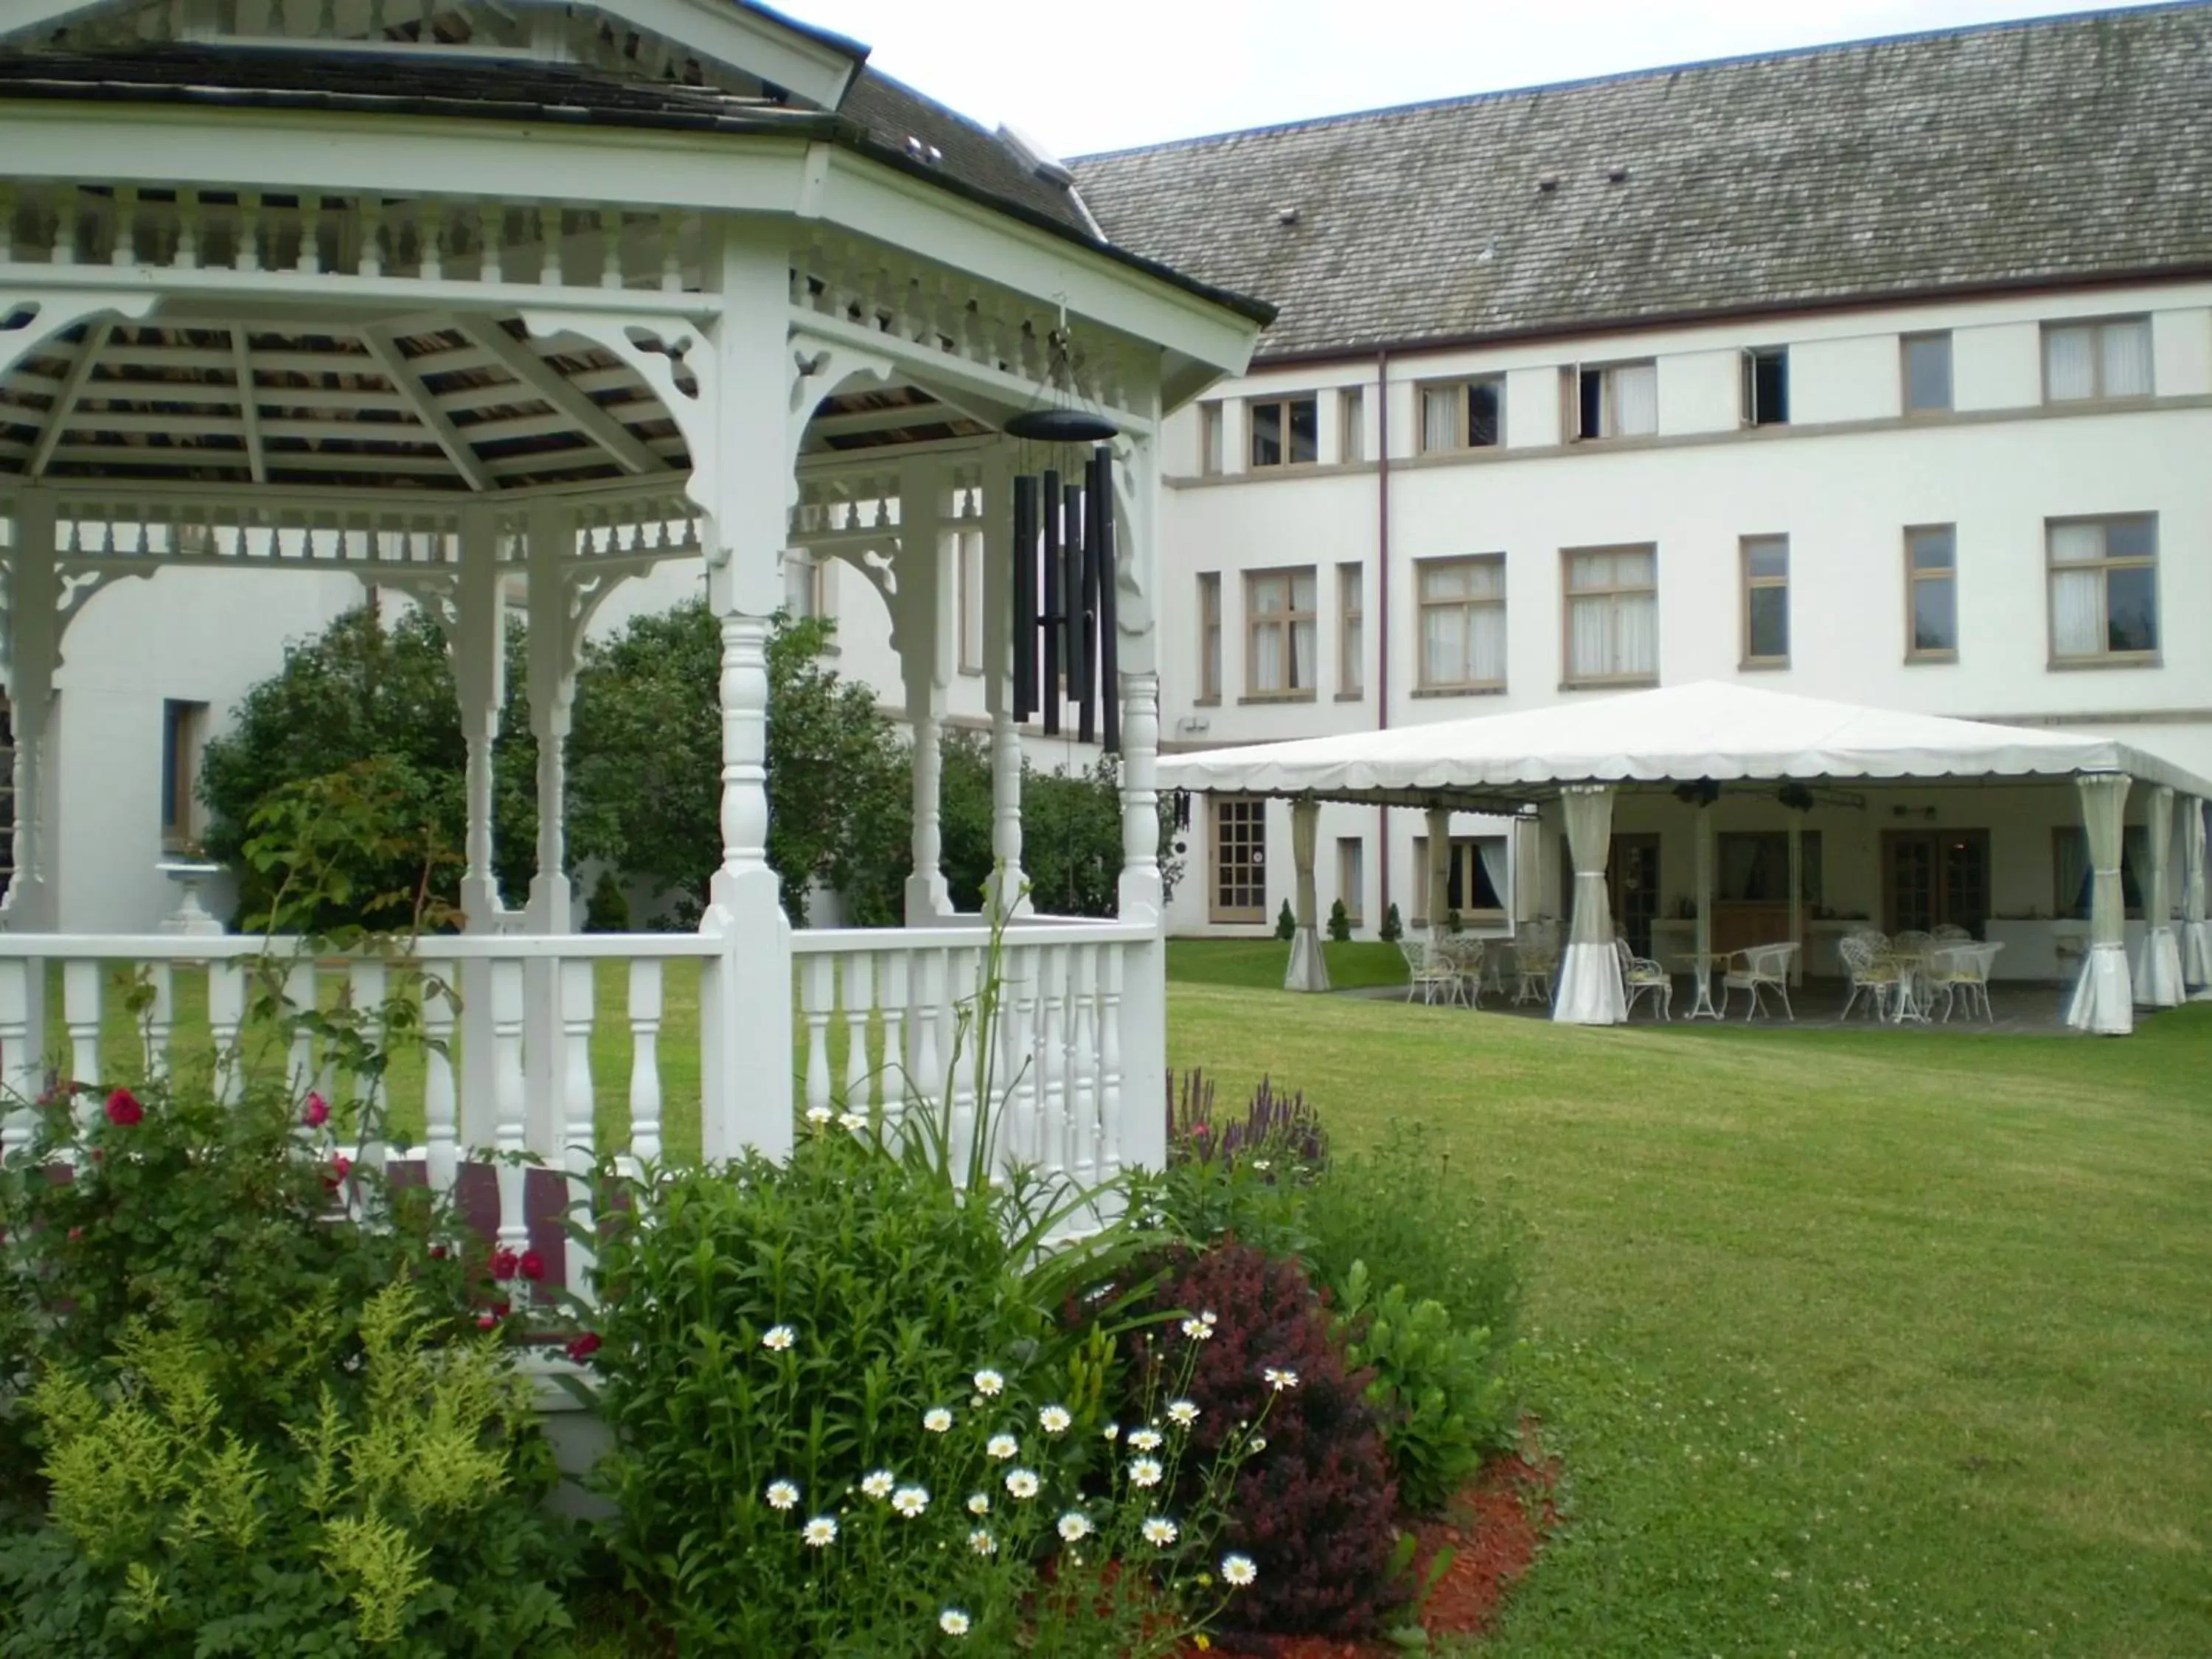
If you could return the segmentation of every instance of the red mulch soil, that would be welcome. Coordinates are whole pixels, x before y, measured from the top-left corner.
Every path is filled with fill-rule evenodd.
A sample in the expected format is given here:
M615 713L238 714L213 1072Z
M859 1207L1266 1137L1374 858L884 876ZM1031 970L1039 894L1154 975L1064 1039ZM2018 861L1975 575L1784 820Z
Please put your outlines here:
M1417 1571L1424 1577L1440 1547L1449 1545L1454 1559L1419 1611L1420 1622L1431 1636L1477 1634L1486 1629L1506 1590L1532 1562L1555 1516L1552 1497L1558 1466L1516 1455L1492 1460L1449 1507L1442 1518L1416 1522ZM1380 1639L1252 1636L1224 1632L1211 1638L1216 1653L1265 1656L1269 1659L1398 1659L1403 1650Z

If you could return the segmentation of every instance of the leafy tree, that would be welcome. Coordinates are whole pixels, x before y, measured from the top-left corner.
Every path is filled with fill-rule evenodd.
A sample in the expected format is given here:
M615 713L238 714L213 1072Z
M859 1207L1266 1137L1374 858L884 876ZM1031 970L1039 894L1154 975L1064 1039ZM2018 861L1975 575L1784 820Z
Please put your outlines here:
M282 789L374 762L376 778L414 845L432 845L456 854L465 846L466 746L443 637L427 617L413 611L389 623L368 605L342 613L316 638L289 646L281 671L250 689L235 709L230 731L210 743L203 757L199 792L210 813L204 845L209 855L238 872L242 915L267 909L266 879L245 855L254 811ZM495 750L495 871L510 902L520 902L534 867L536 747L529 729L520 629L509 629L507 704ZM390 895L412 890L421 873L419 857L364 848L350 885L359 894ZM331 911L306 920L316 930L347 923L398 924L404 916ZM458 861L447 860L435 899L458 902Z

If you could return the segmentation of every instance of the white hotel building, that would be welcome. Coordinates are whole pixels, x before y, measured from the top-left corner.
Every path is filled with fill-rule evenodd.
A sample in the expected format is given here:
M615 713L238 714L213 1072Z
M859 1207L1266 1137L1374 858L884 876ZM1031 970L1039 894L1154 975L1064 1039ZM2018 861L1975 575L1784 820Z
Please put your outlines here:
M2202 195L2212 149L2212 7L2197 3L1824 48L1231 134L1077 162L1085 199L1117 241L1283 307L1249 373L1182 417L1167 454L1163 555L1183 599L1165 610L1164 735L1182 748L1312 736L1525 708L1637 687L1729 679L1836 700L2111 735L2202 774L2212 773L2212 232ZM1833 939L1860 917L1888 929L1958 922L2007 944L2001 975L2057 976L2086 933L2086 870L2072 791L1955 787L1797 799L1732 789L1719 805L1719 946L1788 937L1788 830L1801 831L1807 969L1834 972ZM1217 798L1194 807L1177 931L1246 933L1270 925L1292 887L1289 804ZM1329 805L1321 817L1320 905L1341 898L1363 937L1395 901L1409 926L1424 911L1421 812ZM1687 944L1692 815L1649 796L1620 803L1610 881L1619 921L1640 953ZM1557 823L1459 819L1451 896L1472 927L1564 908ZM2129 900L2136 903L2142 830L2130 830Z

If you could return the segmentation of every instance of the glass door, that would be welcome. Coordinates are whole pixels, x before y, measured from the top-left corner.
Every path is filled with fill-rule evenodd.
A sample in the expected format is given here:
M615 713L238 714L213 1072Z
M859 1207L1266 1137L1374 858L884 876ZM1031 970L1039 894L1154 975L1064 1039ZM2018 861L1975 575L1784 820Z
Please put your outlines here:
M1989 915L1989 837L1986 830L1889 831L1882 837L1886 922L1890 932L1932 932L1940 926L1956 925L1979 937Z

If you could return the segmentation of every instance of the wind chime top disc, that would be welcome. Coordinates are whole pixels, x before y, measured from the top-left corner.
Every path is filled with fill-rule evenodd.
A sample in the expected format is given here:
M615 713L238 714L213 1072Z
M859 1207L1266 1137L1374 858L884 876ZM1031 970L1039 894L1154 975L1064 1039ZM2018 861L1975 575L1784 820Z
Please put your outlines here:
M1119 428L1103 416L1087 410L1068 407L1047 407L1025 410L1008 420L1005 429L1010 435L1035 441L1064 443L1093 442L1115 436Z

